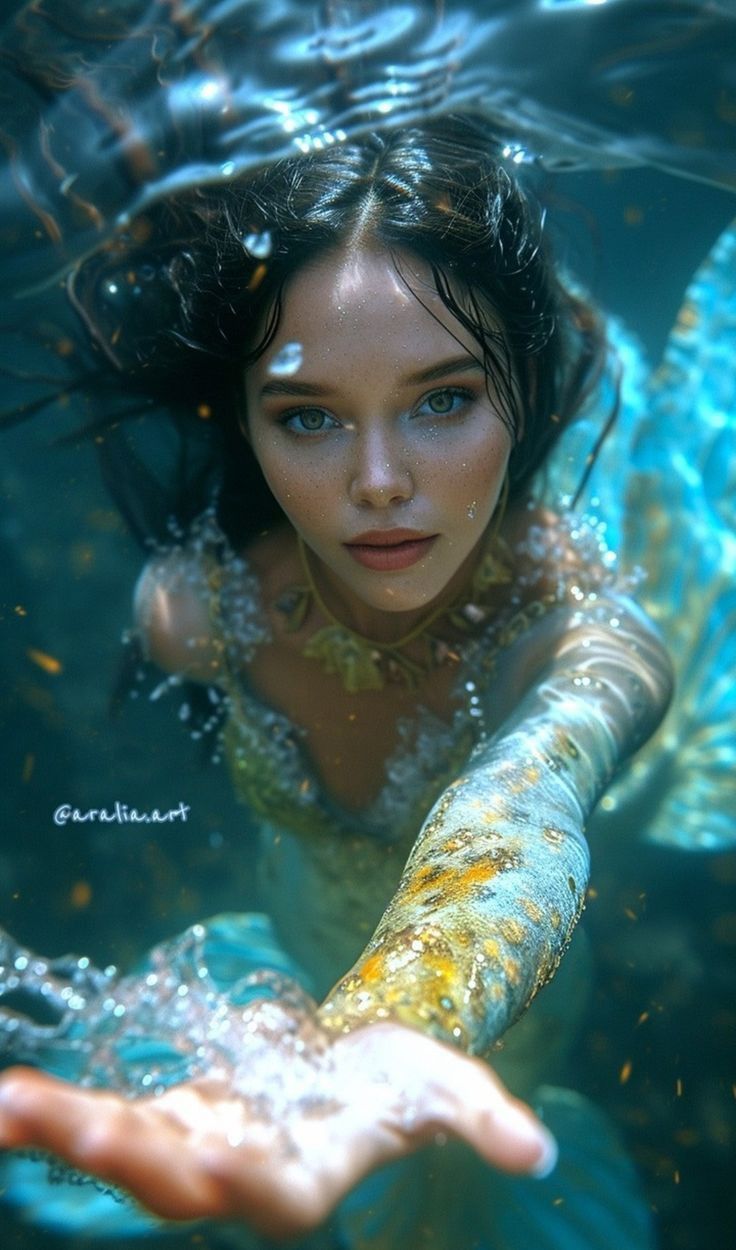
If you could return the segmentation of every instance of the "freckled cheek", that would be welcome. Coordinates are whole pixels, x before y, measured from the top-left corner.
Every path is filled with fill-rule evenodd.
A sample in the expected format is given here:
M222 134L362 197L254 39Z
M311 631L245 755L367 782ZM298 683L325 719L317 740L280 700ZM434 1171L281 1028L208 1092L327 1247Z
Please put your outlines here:
M494 439L480 441L475 451L465 458L469 480L473 480L480 490L484 485L489 492L495 490L502 482L506 472L511 448L510 440L505 431L500 431Z
M507 458L503 456L498 458L490 459L484 463L480 460L469 465L466 481L467 485L472 486L479 497L495 497L500 491L506 471Z
M424 490L438 502L442 501L451 512L461 508L465 511L470 500L475 500L478 514L486 504L492 508L500 492L509 455L504 445L490 450L487 445L480 444L477 449L468 451L460 458L448 457L439 463L435 461L425 465L423 476Z
M327 467L312 468L307 471L295 472L293 466L284 466L278 460L266 454L259 458L261 469L274 496L297 526L318 525L324 521L335 508L330 508L330 500L334 493L335 479Z

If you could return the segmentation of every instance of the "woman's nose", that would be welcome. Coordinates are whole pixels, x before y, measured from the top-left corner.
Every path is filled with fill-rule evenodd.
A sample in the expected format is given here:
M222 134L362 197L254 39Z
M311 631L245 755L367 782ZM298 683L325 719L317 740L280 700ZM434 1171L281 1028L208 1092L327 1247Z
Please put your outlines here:
M414 479L409 460L408 450L397 439L379 432L362 432L356 439L354 463L351 472L350 496L355 504L383 507L396 502L403 502L412 498L414 491Z

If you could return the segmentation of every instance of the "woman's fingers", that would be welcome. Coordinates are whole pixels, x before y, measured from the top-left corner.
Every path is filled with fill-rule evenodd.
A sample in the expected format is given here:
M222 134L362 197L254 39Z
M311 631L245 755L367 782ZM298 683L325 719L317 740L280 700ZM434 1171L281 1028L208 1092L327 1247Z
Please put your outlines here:
M334 1041L328 1067L314 1067L311 1085L305 1068L297 1096L274 1117L220 1079L202 1080L174 1087L157 1098L128 1100L117 1094L79 1088L31 1069L13 1068L0 1077L0 1147L33 1146L54 1153L78 1169L127 1190L154 1213L167 1219L240 1218L272 1236L289 1236L314 1227L365 1173L446 1133L465 1141L493 1166L512 1173L547 1174L554 1165L557 1149L549 1133L524 1104L512 1097L487 1065L410 1029L389 1023L369 1026Z
M15 1068L0 1076L0 1148L35 1147L56 1154L72 1166L127 1191L154 1214L169 1220L187 1221L205 1218L242 1219L269 1236L286 1237L302 1233L322 1221L344 1189L323 1173L324 1133L319 1131L309 1158L302 1156L303 1134L253 1116L246 1102L214 1081L203 1081L174 1087L159 1097L129 1101L114 1093L82 1089L32 1069Z
M9 1148L31 1146L57 1154L72 1166L127 1190L157 1215L186 1221L220 1212L223 1198L217 1180L203 1172L191 1151L181 1148L187 1130L163 1107L148 1100L133 1103L116 1094L78 1088L32 1069L11 1069L0 1078L0 1145Z
M458 1102L452 1129L493 1166L503 1171L544 1177L552 1171L557 1161L558 1149L553 1136L526 1104L512 1096L490 1069L480 1061L456 1055L457 1063L449 1065L444 1076L449 1083Z
M526 1104L512 1096L486 1062L468 1057L453 1048L399 1025L372 1025L340 1040L337 1046L359 1052L359 1061L365 1072L382 1073L381 1082L389 1100L390 1113L396 1132L416 1145L442 1133L450 1133L466 1142L493 1166L503 1171L545 1176L554 1168L558 1152L554 1138Z

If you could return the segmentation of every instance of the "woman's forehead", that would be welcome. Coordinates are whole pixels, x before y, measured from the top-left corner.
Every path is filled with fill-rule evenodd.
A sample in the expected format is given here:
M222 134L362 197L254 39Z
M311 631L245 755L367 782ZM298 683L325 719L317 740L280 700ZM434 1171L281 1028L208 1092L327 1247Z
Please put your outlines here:
M429 265L411 253L391 250L375 245L360 245L329 250L299 270L288 284L284 311L318 295L321 307L341 315L350 309L360 310L373 295L386 301L387 312L416 302L415 290L423 296L436 297L436 291Z
M287 343L301 343L303 360L333 353L341 347L368 353L381 349L388 355L417 353L429 356L460 346L476 356L479 347L476 339L444 303L437 290L431 266L409 252L396 252L373 245L331 250L300 270L287 285L281 306L278 330L259 363L265 370ZM452 292L462 307L463 288Z

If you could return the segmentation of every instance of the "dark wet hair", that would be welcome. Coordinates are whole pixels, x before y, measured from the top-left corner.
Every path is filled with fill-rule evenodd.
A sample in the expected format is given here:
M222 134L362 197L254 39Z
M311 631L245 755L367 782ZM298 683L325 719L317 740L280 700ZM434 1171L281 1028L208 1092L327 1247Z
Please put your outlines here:
M289 280L301 267L335 247L364 242L392 250L401 273L401 253L411 253L428 264L440 299L475 340L515 439L510 461L511 497L527 495L531 479L561 432L578 411L601 367L604 342L599 322L588 305L566 288L548 254L540 209L524 192L485 125L470 118L445 118L429 125L374 135L288 158L230 185L195 189L153 212L72 276L70 294L98 344L131 381L167 403L184 438L187 426L208 421L213 434L211 457L221 463L220 520L231 538L240 540L278 514L242 435L242 371L273 339ZM179 519L184 525L198 509L190 488Z

